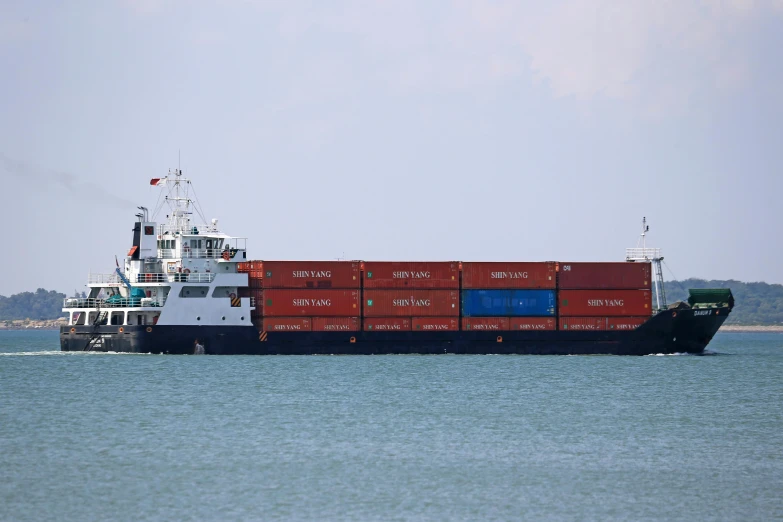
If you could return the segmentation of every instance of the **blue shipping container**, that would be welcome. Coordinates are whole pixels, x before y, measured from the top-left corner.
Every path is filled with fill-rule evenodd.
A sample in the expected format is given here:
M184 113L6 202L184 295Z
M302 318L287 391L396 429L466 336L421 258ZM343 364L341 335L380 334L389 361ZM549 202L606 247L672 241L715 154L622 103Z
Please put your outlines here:
M555 315L556 299L555 290L463 290L461 295L462 307L462 316L467 317L472 317L532 316L541 317Z

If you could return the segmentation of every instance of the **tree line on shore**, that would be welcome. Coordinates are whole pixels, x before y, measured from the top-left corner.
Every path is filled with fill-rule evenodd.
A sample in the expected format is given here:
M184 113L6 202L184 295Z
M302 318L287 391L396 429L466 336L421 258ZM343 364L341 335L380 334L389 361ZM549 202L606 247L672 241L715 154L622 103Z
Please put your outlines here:
M783 325L783 285L758 282L749 283L732 280L714 280L688 279L681 281L666 281L665 286L665 294L668 303L687 300L689 288L730 288L735 298L735 307L726 324L756 325ZM27 319L36 320L56 319L65 315L61 310L65 294L40 288L33 292L23 292L7 297L0 295L0 321ZM77 291L76 295L86 296L83 291L80 295Z
M24 292L12 295L7 297L0 295L0 320L6 321L23 319L40 320L56 319L65 315L62 311L63 302L65 294L40 288L33 292Z

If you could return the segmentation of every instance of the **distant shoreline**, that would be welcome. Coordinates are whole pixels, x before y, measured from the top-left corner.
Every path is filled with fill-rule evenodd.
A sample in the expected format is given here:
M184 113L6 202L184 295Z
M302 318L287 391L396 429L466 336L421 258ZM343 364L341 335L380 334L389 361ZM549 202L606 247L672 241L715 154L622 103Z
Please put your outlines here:
M749 333L770 332L774 332L778 333L783 332L783 325L723 325L719 331L724 332L740 332Z

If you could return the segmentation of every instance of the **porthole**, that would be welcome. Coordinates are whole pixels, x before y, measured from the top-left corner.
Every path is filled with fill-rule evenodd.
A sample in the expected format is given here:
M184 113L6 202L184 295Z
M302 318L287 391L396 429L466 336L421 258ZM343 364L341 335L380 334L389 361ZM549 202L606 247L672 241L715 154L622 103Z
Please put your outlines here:
M196 320L199 321L200 321L200 316L197 316Z
M222 320L224 320L225 322L226 317L224 316L223 315Z
M243 315L241 318L241 321L244 321L245 319Z

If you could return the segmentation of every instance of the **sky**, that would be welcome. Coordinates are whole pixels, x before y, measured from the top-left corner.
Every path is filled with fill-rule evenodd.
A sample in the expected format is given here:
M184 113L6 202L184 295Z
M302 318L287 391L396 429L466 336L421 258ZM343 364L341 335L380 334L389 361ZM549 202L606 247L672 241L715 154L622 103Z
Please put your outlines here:
M288 259L598 261L624 260L625 247L636 246L643 216L650 226L648 245L662 248L665 279L704 278L783 283L780 200L783 187L783 0L646 1L568 0L343 1L163 0L68 2L6 0L0 4L0 200L5 218L0 295L45 288L70 294L84 289L88 272L109 273L131 245L136 206L154 207L161 189L148 183L179 165L192 181L206 218L218 218L224 232L245 238L252 259Z

